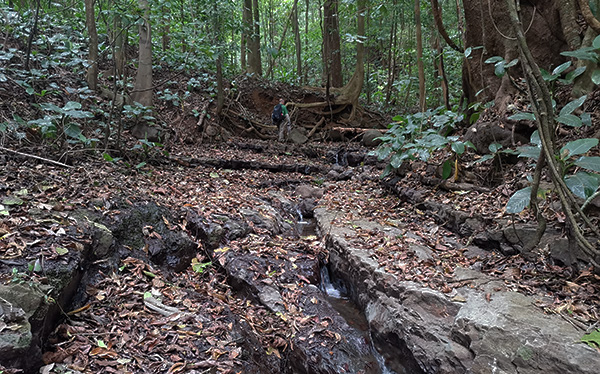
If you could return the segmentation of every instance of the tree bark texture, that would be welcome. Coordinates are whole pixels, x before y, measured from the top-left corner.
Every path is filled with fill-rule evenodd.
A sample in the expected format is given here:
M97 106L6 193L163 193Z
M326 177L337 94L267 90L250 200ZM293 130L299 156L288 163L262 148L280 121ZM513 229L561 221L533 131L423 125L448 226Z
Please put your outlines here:
M98 70L98 66L97 62L98 58L98 36L95 19L95 0L85 0L86 26L88 32L89 40L88 65L86 76L87 83L90 89L95 91L97 88Z
M248 53L248 42L250 38L252 31L252 11L251 13L252 5L252 0L244 0L243 4L242 15L242 23L241 46L240 59L242 71L247 71L247 60L246 60Z
M494 75L494 64L485 64L486 60L494 56L502 56L507 62L518 57L514 32L511 27L506 1L482 0L464 0L465 38L465 49L469 47L473 49L469 58L465 60L463 86L467 98L469 103L479 102L483 103L495 100L496 105L503 109L508 99L516 92L507 74L501 79ZM561 19L561 9L565 11L563 0L531 0L520 2L520 12L524 26L526 39L530 46L532 54L540 67L550 71L554 68L567 60L560 52L570 49L564 34ZM523 75L516 67L511 69L511 73L515 78ZM571 17L567 15L562 18Z
M329 73L331 77L330 81L331 87L342 87L343 81L341 58L341 52L339 30L339 23L338 4L337 0L326 0L323 6L324 17L323 34L323 43L324 47L323 62L325 67L324 71ZM326 81L328 77L324 77L324 81Z
M251 2L252 25L251 29L252 31L248 39L249 52L248 59L248 73L257 75L258 76L262 76L262 63L260 47L260 18L258 6L258 0L246 0L246 2Z
M133 100L145 106L149 107L153 105L152 74L152 54L151 31L151 27L149 22L150 10L149 5L147 0L139 0L139 5L143 12L144 12L143 21L139 26L139 48L138 67L135 80L134 90L132 94Z
M415 19L416 37L417 59L418 74L419 84L419 108L421 112L425 111L426 105L425 77L424 69L423 54L422 31L421 21L420 0L415 0Z
M302 48L299 28L298 17L298 0L294 0L292 21L293 23L293 28L295 40L296 64L297 65L296 70L297 77L300 78L302 77L302 61L301 56Z

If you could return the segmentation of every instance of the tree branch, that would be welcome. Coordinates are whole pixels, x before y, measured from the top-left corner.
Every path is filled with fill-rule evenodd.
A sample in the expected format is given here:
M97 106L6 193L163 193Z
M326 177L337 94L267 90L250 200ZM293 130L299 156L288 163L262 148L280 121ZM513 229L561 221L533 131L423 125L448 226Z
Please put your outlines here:
M431 0L432 9L436 27L439 33L449 46L453 49L461 53L464 53L464 50L458 46L452 41L447 33L443 24L441 9L439 5L438 0Z
M579 5L583 16L587 24L598 33L600 33L600 22L593 14L590 8L589 3L587 0L578 0Z
M1 147L0 146L0 150L9 152L22 156L32 158L57 165L62 167L69 168L73 168L72 166L56 161L29 154L24 153L16 151L7 148Z

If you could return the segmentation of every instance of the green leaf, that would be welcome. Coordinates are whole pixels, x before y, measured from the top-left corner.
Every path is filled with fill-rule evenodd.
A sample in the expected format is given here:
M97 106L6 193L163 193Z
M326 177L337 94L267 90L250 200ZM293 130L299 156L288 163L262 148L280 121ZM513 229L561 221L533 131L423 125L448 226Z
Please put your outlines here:
M81 103L72 101L68 101L63 108L64 111L68 111L81 109L82 107Z
M141 162L134 167L137 169L139 169L145 166L146 164L146 162Z
M526 187L515 192L511 197L508 202L506 206L506 213L517 214L523 211L527 207L528 207L530 203L531 193L531 187Z
M583 95L583 96L568 103L562 108L559 114L559 116L563 116L571 113L578 108L584 103L587 98L587 95Z
M489 151L493 153L497 153L502 147L502 145L498 143L491 143L488 147Z
M574 79L579 76L585 72L586 68L585 66L581 66L570 72L565 76L565 79L559 81L563 82L561 83L569 84L573 83Z
M591 61L596 62L598 61L598 57L597 53L594 48L590 47L586 47L573 51L565 51L560 53L561 55L569 57L573 57L578 59Z
M110 155L108 153L104 152L102 155L105 161L112 162L114 161L114 158Z
M39 258L35 260L32 271L38 273L41 272L43 270L42 265L42 263L40 259Z
M64 113L68 116L68 117L81 119L85 118L89 118L93 117L93 114L92 113L88 111L72 110Z
M395 153L392 157L389 164L393 169L397 169L400 167L404 160L408 158L408 154L404 152L405 153Z
M56 253L60 256L67 254L69 252L68 249L67 249L63 247L56 247L55 249Z
M492 154L487 154L485 155L484 155L479 159L474 162L476 163L481 163L494 158L494 155Z
M494 72L496 76L501 77L505 74L505 66L504 62L500 62L495 65L495 70Z
M598 36L594 39L594 40L592 44L592 47L596 49L600 49L600 35Z
M573 127L580 127L584 124L580 117L577 116L572 114L564 114L566 115L561 115L555 118L556 121L565 125Z
M103 341L103 340L98 339L96 342L97 346L101 348L107 348L107 346Z
M591 114L587 112L583 113L580 115L582 122L585 126L592 126L592 121Z
M552 75L547 71L544 69L540 68L541 74L543 79L546 81L550 82L555 80L559 77L556 75Z
M522 120L536 121L535 120L535 116L533 113L525 112L518 112L508 117L508 119L517 121Z
M596 69L592 74L591 79L593 83L597 85L600 84L600 69Z
M465 144L462 142L453 142L451 146L452 149L456 154L461 155L464 153L465 149Z
M489 58L484 62L487 64L495 64L501 61L505 61L503 60L505 59L499 56L494 56Z
M592 148L598 145L599 140L595 138L584 138L573 141L569 142L561 148L560 153L561 155L565 155L565 158L572 156L577 155L583 154L587 152Z
M516 65L517 64L519 60L517 59L513 59L513 60L509 62L504 65L504 68L508 69L509 68Z
M542 142L538 130L535 130L532 134L530 138L530 142L533 144L538 145L536 146L541 147Z
M443 164L442 174L442 178L444 179L448 179L452 173L452 161L448 160L446 160Z
M464 54L465 58L469 58L469 56L470 56L472 52L472 48L470 47L469 47L465 49Z
M588 334L585 334L581 339L581 341L587 344L591 347L596 349L600 347L600 329L596 329L596 330Z
M192 267L193 271L201 274L202 273L209 267L212 265L212 262L209 262L203 263L196 262L192 264Z
M30 95L33 95L35 92L34 88L30 87L27 87L26 89L26 93Z
M7 205L21 205L25 202L23 200L16 196L7 196L9 197L6 197L2 200L2 204Z
M562 64L555 68L552 72L553 75L559 75L569 68L573 62L569 61Z
M565 183L570 190L578 197L585 199L592 195L599 187L599 181L597 177L588 173L584 172L579 172L575 174L567 176L564 179Z
M24 188L20 190L15 192L15 195L21 196L25 196L28 195L28 190L25 188Z
M576 165L585 169L593 171L598 172L600 173L600 157L594 156L596 157L592 157L582 156L584 157L580 157L576 162L575 160L575 165Z
M151 278L155 278L156 276L155 274L149 271L143 270L143 273L147 276Z
M518 153L518 157L522 157L531 158L536 160L540 157L541 148L536 146L522 146L517 148Z
M152 296L151 292L145 292L143 296L144 299L152 298Z
M81 128L80 128L78 124L74 123L69 123L65 126L64 131L67 136L75 139L79 139L82 134Z

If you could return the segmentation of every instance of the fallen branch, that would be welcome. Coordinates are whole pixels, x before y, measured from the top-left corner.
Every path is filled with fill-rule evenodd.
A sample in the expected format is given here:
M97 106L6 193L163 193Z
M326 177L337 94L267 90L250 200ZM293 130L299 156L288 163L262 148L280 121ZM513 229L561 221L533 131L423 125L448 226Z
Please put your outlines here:
M323 116L314 126L309 133L308 132L307 138L311 138L311 137L322 124L325 123L325 119Z
M1 147L0 146L0 150L9 152L22 156L32 158L63 167L68 168L73 168L72 166L56 161L29 154L16 151L7 148Z

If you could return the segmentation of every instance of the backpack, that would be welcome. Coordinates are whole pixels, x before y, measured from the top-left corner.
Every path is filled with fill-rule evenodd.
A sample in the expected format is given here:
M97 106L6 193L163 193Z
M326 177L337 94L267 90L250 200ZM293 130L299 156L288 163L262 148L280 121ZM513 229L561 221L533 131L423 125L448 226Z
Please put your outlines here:
M272 115L272 120L277 123L281 122L283 118L283 113L282 104L277 104L274 108Z

